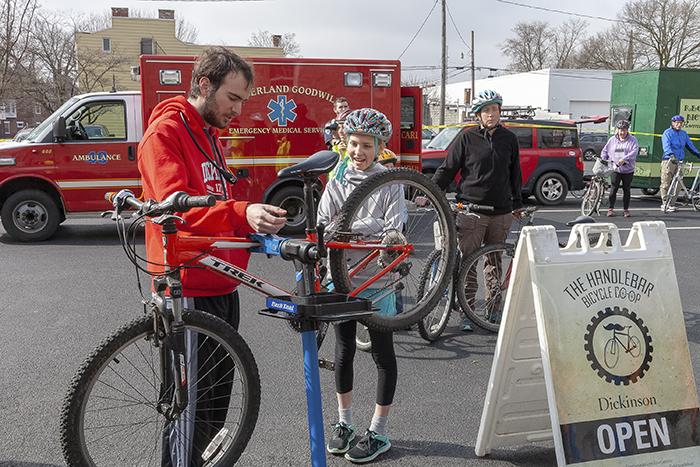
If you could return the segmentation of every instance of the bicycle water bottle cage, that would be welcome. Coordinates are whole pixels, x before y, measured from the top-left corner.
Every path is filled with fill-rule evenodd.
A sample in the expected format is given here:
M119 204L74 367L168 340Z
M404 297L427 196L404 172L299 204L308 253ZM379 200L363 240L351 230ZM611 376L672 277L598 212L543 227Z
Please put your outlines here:
M293 165L282 169L278 173L279 178L299 177L310 178L316 178L331 171L336 165L340 156L336 152L326 150L317 152L302 162Z

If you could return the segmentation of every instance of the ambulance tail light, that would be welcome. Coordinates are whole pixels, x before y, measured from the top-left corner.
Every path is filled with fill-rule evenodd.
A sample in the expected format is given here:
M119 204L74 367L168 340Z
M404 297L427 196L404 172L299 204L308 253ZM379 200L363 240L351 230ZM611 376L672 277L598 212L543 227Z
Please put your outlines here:
M345 86L350 87L361 87L363 84L363 77L361 72L344 72L344 82Z

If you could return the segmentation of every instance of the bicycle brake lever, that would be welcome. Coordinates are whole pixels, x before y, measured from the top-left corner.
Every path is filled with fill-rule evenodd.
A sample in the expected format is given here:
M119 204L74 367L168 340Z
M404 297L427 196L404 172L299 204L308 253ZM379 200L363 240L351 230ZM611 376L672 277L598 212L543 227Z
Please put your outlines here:
M186 224L186 222L182 217L174 215L166 214L165 214L151 220L154 224L163 225L168 221L173 220L181 222L182 224Z

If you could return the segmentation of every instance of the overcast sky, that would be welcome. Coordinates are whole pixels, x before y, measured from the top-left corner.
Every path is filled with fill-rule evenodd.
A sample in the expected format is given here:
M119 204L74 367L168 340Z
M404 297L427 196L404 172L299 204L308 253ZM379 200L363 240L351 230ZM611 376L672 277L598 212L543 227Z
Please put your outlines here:
M246 45L251 33L261 29L276 33L295 32L303 57L320 57L397 59L425 19L436 0L280 0L207 2L203 1L103 0L70 0L70 10L66 10L61 0L42 0L44 8L80 13L103 12L114 6L153 11L155 16L158 8L175 9L177 17L184 17L199 30L198 43L211 44ZM469 43L470 30L475 30L475 66L505 68L509 60L501 54L500 46L511 33L512 26L521 21L544 20L555 26L568 19L568 15L531 9L490 0L448 0L448 7L463 38ZM401 59L403 66L438 66L440 62L440 4L439 2L416 39ZM564 10L576 13L614 18L626 0L589 0L582 2L551 0L514 0L519 3ZM458 35L448 15L447 25L449 66L469 65L469 51ZM590 33L608 28L612 23L601 20L588 19ZM440 72L415 72L404 70L403 76L430 73L437 78ZM452 78L451 82L470 78L466 72ZM476 77L486 76L486 71Z

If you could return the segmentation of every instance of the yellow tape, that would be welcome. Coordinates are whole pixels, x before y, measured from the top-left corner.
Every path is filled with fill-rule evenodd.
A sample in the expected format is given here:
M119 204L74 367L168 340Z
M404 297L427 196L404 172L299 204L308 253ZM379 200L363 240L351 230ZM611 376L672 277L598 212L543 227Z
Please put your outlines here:
M521 123L517 122L513 122L509 121L506 126L510 127L547 128L550 129L564 129L568 128L567 126L555 125L547 125L535 124L524 122ZM422 127L427 129L438 128L465 127L478 126L478 123L468 122L470 123L464 123L444 125L427 125Z

